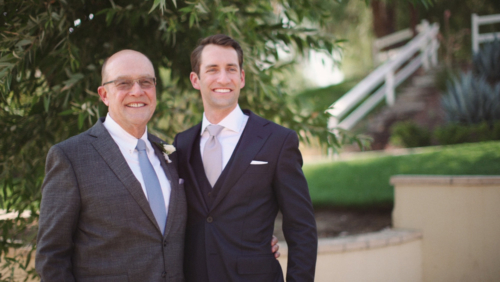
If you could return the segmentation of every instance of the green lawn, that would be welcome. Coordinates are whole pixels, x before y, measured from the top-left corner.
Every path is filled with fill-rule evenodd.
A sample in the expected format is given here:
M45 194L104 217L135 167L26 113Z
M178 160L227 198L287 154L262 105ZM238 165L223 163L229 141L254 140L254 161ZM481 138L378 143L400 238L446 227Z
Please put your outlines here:
M355 77L338 84L322 88L312 89L307 90L301 93L297 94L297 98L301 103L301 107L309 109L312 111L317 111L322 112L327 109L330 105L341 97L346 93L352 89L363 77Z
M357 160L305 165L303 169L307 179L313 203L316 207L323 206L352 207L387 207L393 205L393 187L389 184L390 176L401 174L430 175L500 175L500 141L491 142L475 143L447 146L428 152L416 154L397 156L387 156Z

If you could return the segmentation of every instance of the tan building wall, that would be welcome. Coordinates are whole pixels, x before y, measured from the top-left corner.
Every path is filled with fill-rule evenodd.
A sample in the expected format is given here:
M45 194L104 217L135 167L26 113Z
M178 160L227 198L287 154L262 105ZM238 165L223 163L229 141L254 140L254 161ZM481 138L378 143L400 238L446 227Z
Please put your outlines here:
M393 228L401 228L416 229L422 231L423 277L423 282L490 281L500 281L500 176L396 176L391 178L391 182L395 187L395 207L393 213Z

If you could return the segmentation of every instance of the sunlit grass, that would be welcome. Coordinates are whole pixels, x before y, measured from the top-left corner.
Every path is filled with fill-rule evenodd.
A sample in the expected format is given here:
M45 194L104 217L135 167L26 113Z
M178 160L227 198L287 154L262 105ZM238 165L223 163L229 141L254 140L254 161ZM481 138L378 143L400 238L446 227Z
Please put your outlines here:
M300 102L302 107L308 108L314 111L318 111L322 112L333 103L354 87L363 77L354 77L336 85L332 85L327 87L314 89L310 89L296 95Z
M393 188L389 183L390 177L399 174L422 175L500 175L500 141L445 146L440 150L425 153L397 156L387 156L367 159L326 163L304 166L304 172L307 178L313 203L316 206L369 207L385 207L393 205Z

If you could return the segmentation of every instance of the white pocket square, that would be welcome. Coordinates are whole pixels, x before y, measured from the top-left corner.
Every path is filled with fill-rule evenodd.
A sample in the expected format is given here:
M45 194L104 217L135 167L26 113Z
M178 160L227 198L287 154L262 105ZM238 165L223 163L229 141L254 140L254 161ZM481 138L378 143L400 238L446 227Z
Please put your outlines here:
M184 183L184 179L180 178L179 179L179 184L183 184Z
M264 165L269 163L265 161L264 161L252 160L250 164L253 165Z

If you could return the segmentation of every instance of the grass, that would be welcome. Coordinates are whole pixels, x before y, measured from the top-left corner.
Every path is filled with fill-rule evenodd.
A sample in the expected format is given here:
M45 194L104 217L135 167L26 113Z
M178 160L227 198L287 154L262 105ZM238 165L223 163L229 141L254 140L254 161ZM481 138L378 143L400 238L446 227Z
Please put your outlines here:
M318 111L322 112L327 109L330 105L341 97L346 93L352 89L362 78L357 77L346 80L341 83L322 88L313 89L307 90L301 93L297 94L296 98L297 97L301 103L302 107L308 108L313 111Z
M389 183L390 177L398 174L421 175L500 175L500 141L444 146L439 149L417 154L394 156L388 156L358 160L344 161L304 165L304 172L308 182L312 200L315 207L351 207L358 208L387 207L392 206L394 201L393 188Z

